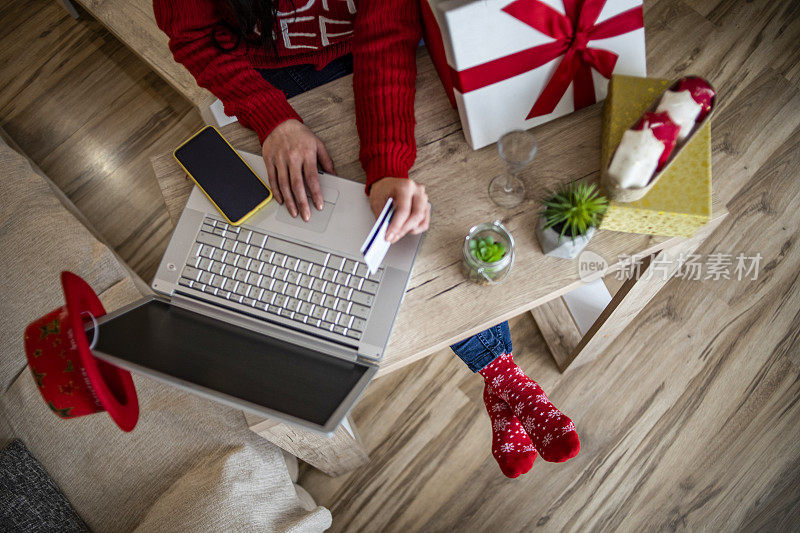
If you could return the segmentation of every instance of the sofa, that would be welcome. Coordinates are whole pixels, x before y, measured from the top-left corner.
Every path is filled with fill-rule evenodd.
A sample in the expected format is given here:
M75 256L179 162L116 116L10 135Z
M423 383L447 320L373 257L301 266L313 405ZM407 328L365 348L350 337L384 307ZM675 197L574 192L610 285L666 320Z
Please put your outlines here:
M102 239L64 194L18 150L0 129L0 294L0 315L4 321L0 333L0 449L18 439L26 446L87 527L94 531L323 531L332 524L328 509L316 506L308 493L296 485L297 461L249 430L241 412L182 391L140 375L133 375L140 405L140 421L131 433L122 433L105 412L62 421L45 405L27 367L23 349L23 330L28 323L63 304L58 274L65 269L76 273L92 286L109 312L142 297L149 290Z

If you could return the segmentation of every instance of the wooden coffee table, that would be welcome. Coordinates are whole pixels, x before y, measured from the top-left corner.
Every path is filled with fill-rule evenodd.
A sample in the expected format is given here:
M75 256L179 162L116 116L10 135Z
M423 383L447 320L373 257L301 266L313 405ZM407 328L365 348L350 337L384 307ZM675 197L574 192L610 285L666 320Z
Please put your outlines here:
M419 51L416 105L418 155L411 176L425 185L434 208L431 226L423 241L404 300L377 376L387 374L500 322L531 311L560 369L592 361L619 335L680 265L673 261L667 273L625 281L585 335L581 335L561 296L604 274L579 277L577 262L544 256L533 233L543 195L557 184L582 178L596 179L599 175L601 116L601 103L534 129L540 148L534 163L522 174L528 190L526 202L510 210L500 209L490 201L487 191L489 180L504 169L494 145L475 151L467 147L456 111L450 106L424 48ZM364 174L359 162L351 77L346 77L293 98L291 103L327 147L340 176L364 182ZM250 427L260 435L325 472L335 476L369 460L350 421L329 438L247 414ZM469 283L461 273L461 245L471 225L499 219L516 238L516 263L508 277L499 285L487 287ZM714 201L712 220L690 239L600 231L586 248L608 260L610 272L624 267L619 257L639 258L643 273L668 249L671 257L694 252L728 214L723 206ZM193 186L168 151L152 159L154 170L174 225ZM256 134L236 123L220 128L224 136L238 149L261 153Z

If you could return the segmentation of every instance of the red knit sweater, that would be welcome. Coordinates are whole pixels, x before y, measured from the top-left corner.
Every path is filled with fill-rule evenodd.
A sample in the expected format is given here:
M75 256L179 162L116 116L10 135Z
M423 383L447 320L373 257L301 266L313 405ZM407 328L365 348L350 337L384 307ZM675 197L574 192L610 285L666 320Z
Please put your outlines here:
M330 61L351 52L354 58L354 89L357 127L361 143L360 159L367 175L368 185L385 176L407 177L416 155L414 135L414 101L416 70L415 55L421 32L418 0L277 0L278 26L274 51L243 43L232 52L223 52L214 43L212 32L216 27L216 39L228 50L235 42L233 35L218 23L222 20L234 21L224 0L154 0L155 17L159 26L169 37L169 45L174 57L192 73L199 85L209 90L222 101L227 114L236 116L243 125L254 130L262 142L277 124L291 118L301 120L281 91L267 83L255 69L307 64L322 68Z

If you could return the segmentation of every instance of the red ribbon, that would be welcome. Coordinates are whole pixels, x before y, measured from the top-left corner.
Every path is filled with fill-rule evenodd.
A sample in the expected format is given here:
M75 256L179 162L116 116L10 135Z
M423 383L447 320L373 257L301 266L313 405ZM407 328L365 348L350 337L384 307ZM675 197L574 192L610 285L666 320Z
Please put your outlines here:
M592 67L609 80L612 75L618 55L610 51L587 46L589 41L617 36L643 27L643 14L641 6L625 11L596 25L596 21L607 0L564 0L565 15L538 0L517 0L504 8L503 11L556 40L537 46L461 71L451 70L454 87L463 94L510 78L539 67L563 55L563 58L525 119L551 114L573 81L574 105L575 110L594 104L596 100L591 72Z

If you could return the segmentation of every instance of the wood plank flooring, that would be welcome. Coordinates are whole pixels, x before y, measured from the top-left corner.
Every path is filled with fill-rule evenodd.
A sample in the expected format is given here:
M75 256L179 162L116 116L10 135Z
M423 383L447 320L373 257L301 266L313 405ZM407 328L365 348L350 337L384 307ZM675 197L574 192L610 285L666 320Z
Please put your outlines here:
M800 385L798 381L800 314L798 227L800 152L800 87L797 77L800 30L800 2L647 2L645 16L650 74L667 77L700 72L715 82L723 103L713 125L714 173L726 177L716 191L728 202L731 217L698 252L763 254L758 281L672 281L597 362L559 374L529 314L511 322L518 362L550 392L552 400L574 418L582 438L582 452L570 462L556 466L538 460L530 474L516 480L503 479L490 454L490 427L481 400L481 382L447 351L375 382L353 414L373 459L370 466L334 480L309 469L301 479L318 501L332 509L336 531L471 531L701 529L800 530Z
M55 0L3 2L0 6L0 22L5 30L0 42L0 125L70 198L115 249L147 282L151 279L172 229L149 160L150 156L178 143L203 125L195 109L181 97L89 15L74 21Z
M800 530L800 181L800 1L646 0L645 13L649 73L662 78L694 73L707 76L719 88L720 106L712 127L713 173L723 177L716 189L732 214L698 252L762 254L758 280L671 281L601 357L585 366L559 373L529 313L511 321L517 362L541 383L555 403L574 419L582 440L581 454L565 464L550 464L538 459L531 472L516 481L503 478L490 454L490 425L481 402L482 382L447 350L373 382L353 415L373 460L366 467L334 479L306 467L300 480L319 502L332 510L335 531L373 531L684 530ZM0 21L7 30L0 38L0 125L38 162L137 271L149 280L169 235L168 218L149 166L149 156L175 144L200 126L200 119L188 104L91 18L73 21L55 1L29 0L0 5Z

